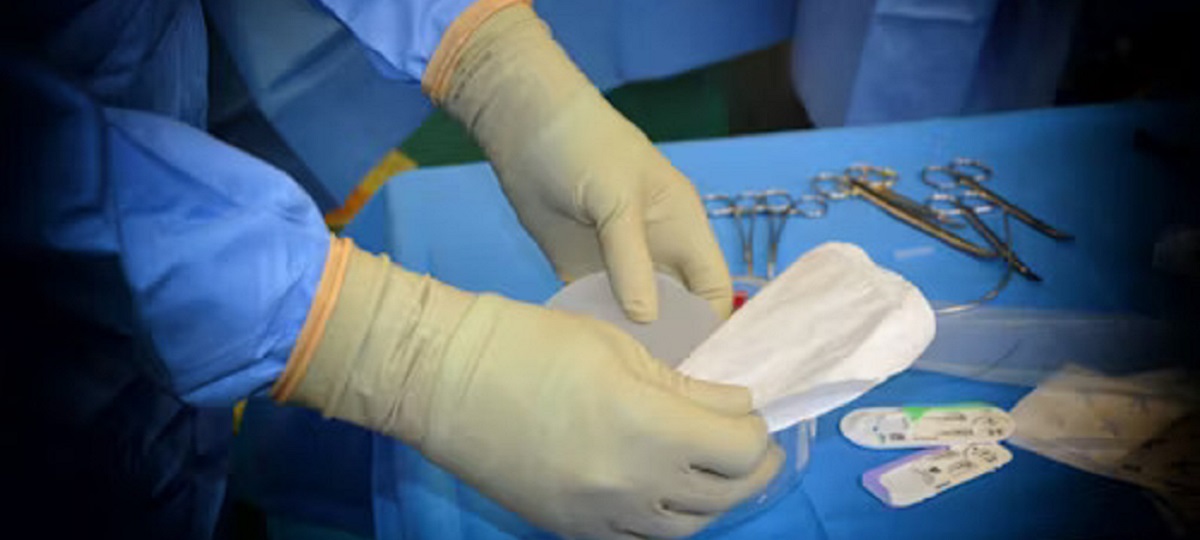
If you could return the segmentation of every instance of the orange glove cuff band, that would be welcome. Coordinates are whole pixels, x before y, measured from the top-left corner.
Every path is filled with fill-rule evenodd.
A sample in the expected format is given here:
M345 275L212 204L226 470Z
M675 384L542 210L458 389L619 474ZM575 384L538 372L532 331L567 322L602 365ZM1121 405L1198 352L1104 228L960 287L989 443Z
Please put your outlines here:
M326 325L332 313L343 284L351 253L354 248L353 241L345 238L332 238L324 269L306 319L290 355L283 373L273 386L271 392L272 398L280 402L287 401L306 375L309 363L318 347Z
M451 87L451 79L462 53L473 34L490 17L504 8L517 4L532 5L532 0L478 0L461 13L451 24L444 34L427 67L422 80L422 87L426 94L437 104L442 103Z

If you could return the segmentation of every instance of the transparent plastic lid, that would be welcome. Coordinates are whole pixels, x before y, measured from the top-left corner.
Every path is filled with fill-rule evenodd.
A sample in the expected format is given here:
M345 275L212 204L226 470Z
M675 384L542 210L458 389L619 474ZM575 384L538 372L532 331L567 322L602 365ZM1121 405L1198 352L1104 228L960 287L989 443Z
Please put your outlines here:
M597 273L578 279L562 289L546 303L547 307L590 316L613 324L631 335L646 347L653 356L674 367L681 362L721 324L720 319L709 306L707 301L690 293L677 280L662 274L657 275L657 288L659 299L659 316L657 320L644 324L631 321L625 316L612 291L607 273Z

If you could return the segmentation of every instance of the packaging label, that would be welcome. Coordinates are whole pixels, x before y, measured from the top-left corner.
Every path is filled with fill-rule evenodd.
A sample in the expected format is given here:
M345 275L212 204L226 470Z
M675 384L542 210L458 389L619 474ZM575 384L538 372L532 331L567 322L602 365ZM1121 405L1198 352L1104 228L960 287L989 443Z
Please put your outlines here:
M999 444L983 443L936 449L919 452L868 471L862 475L862 483L865 488L888 506L895 507L906 507L928 499L950 489L998 469L1012 460L1011 452Z
M900 407L866 408L852 411L841 419L840 428L844 436L856 444L867 448L882 449L946 446L1003 441L1015 432L1015 421L1003 410L987 404L974 403L969 404L929 407Z

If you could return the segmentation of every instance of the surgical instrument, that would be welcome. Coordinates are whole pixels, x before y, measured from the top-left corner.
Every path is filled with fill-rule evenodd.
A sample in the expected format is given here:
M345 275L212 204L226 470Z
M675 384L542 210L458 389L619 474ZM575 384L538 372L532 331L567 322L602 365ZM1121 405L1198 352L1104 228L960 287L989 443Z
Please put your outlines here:
M765 218L767 230L767 280L772 279L776 275L779 246L788 219L793 216L814 219L824 216L828 207L824 196L810 194L794 195L783 189L769 189L760 191L747 191L737 195L711 194L703 196L709 218L731 217L736 228L747 276L755 277L754 260L756 221L760 215ZM713 208L714 203L720 206Z
M707 194L702 197L708 216L712 218L730 217L734 223L735 230L737 234L742 255L743 263L746 267L747 274L753 275L753 254L754 218L752 209L748 209L739 203L741 196L737 195L715 194ZM749 228L743 225L743 217L749 212ZM721 205L713 209L712 204Z
M989 227L985 224L978 214L982 210L969 206L960 200L960 197L952 193L940 192L934 192L926 202L926 207L945 216L953 216L960 217L965 221L982 237L1006 260L1013 270L1032 281L1038 282L1043 281L1041 277L1030 269L1028 265L1019 258L1008 241L1003 240ZM947 209L939 208L939 204L950 205Z
M986 259L999 257L998 251L983 247L963 238L946 227L938 213L929 208L898 193L891 189L898 179L898 175L890 168L861 165L853 165L842 174L820 173L810 181L815 192L834 200L840 200L855 196L865 199L894 217L959 250L976 257Z
M963 303L937 307L934 312L940 316L957 314L971 310L997 298L1009 284L1014 273L1013 264L1005 264L1004 272L994 286L978 298ZM1007 213L1001 213L1004 230L1004 244L1011 247L1012 241L1010 218Z
M784 228L789 218L795 214L803 217L813 219L822 217L828 209L824 197L806 194L796 198L784 190L776 189L765 190L754 195L754 210L766 216L768 237L767 280L773 279L776 275L779 245L781 241Z
M891 190L899 180L899 176L894 169L887 167L882 167L863 164L853 164L845 169L845 175L858 179L874 188L885 188L889 190L889 195L894 195L890 201L906 211L912 214L928 220L936 220L938 215L925 206L918 203Z
M944 191L956 188L965 188L970 196L977 197L994 205L1043 234L1056 240L1072 240L1073 235L1057 229L1010 202L982 184L993 176L993 171L989 166L978 160L960 157L952 160L950 164L942 166L938 165L925 167L921 173L922 181L937 190ZM949 181L933 179L936 175L948 177Z

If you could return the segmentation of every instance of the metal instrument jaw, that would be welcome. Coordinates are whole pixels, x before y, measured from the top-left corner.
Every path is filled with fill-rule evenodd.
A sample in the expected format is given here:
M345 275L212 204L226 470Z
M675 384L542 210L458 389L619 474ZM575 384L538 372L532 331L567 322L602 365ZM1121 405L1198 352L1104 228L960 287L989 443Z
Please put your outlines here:
M1007 263L1013 270L1031 281L1039 282L1043 279L1020 259L1012 248L1010 240L1002 240L979 216L977 210L963 202L955 194L942 192L934 192L926 202L927 207L945 216L951 216L959 218L967 222ZM1007 216L1004 221L1007 225Z
M737 230L743 262L748 276L755 276L754 259L756 221L761 217L765 220L767 229L767 280L776 276L779 247L788 219L794 216L810 219L822 218L828 210L826 198L820 195L806 194L795 196L783 189L768 189L761 191L748 191L736 195L718 194L704 195L703 199L709 218L731 217Z
M829 173L820 173L811 180L813 190L833 200L842 200L852 197L863 198L899 220L957 249L975 257L987 259L999 257L999 252L976 244L960 236L946 227L941 214L915 201L896 192L892 188L898 180L898 174L889 168L866 165L852 165L841 174Z
M1073 239L1073 235L1053 227L1022 208L1012 203L982 184L994 176L992 169L981 161L962 157L953 159L950 164L943 166L928 166L923 169L921 175L922 181L939 192L958 193L957 197L961 203L964 199L975 199L984 203L976 205L968 205L978 214L997 208L1025 223L1040 233L1055 240L1065 241ZM938 179L945 176L946 180Z

